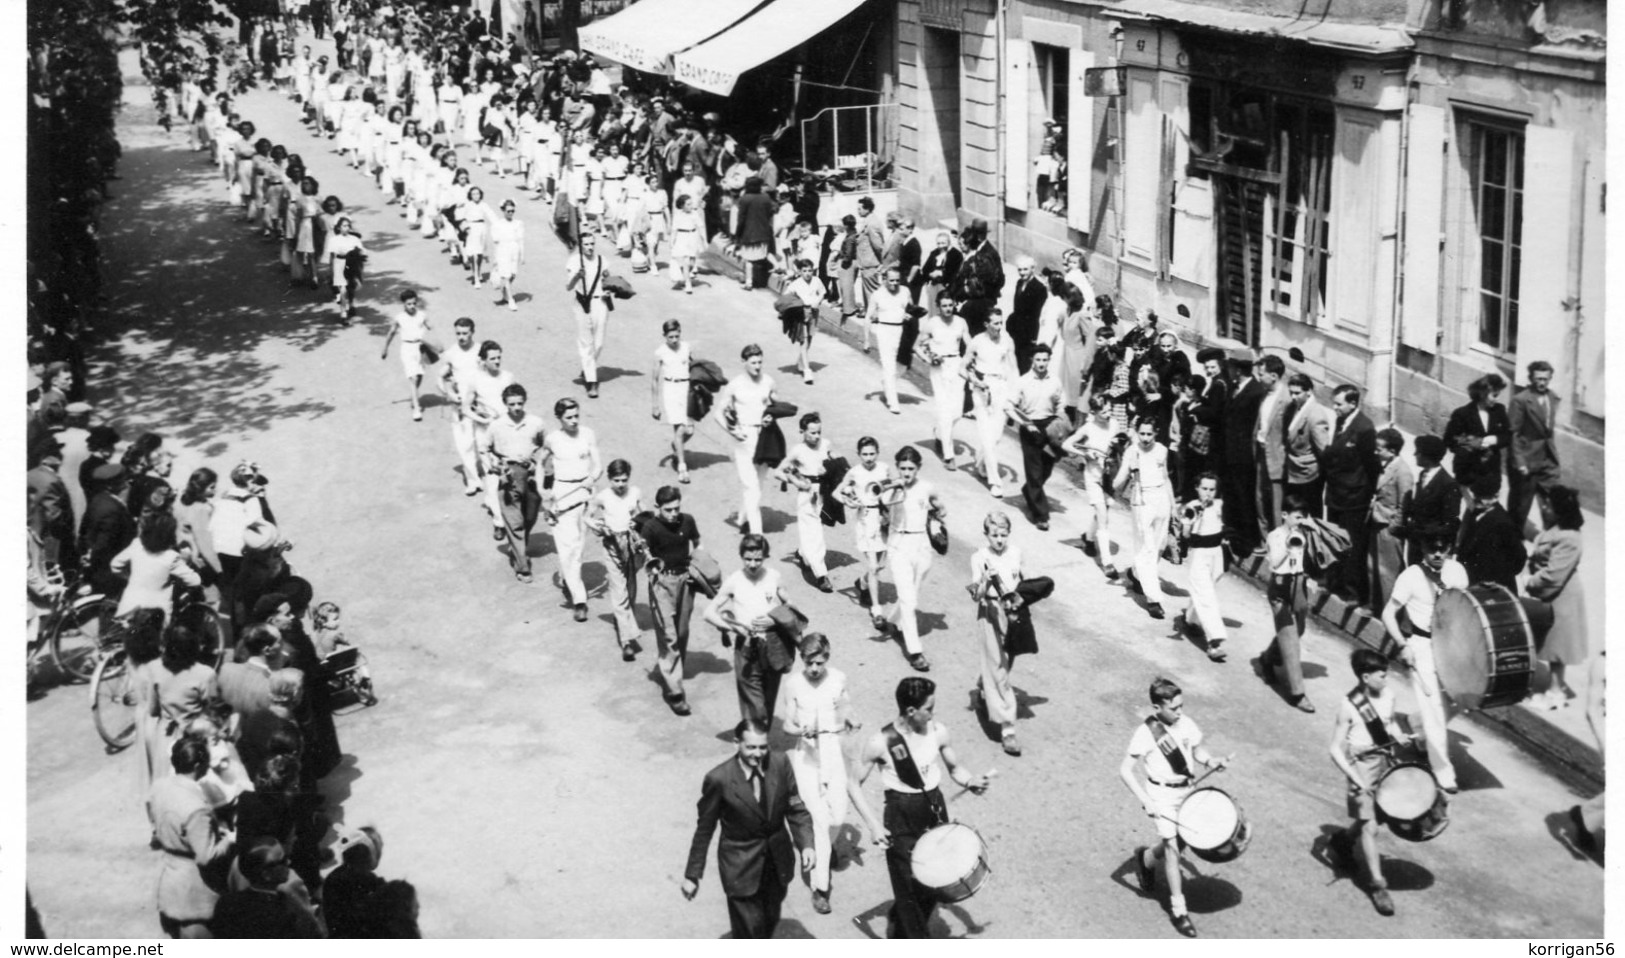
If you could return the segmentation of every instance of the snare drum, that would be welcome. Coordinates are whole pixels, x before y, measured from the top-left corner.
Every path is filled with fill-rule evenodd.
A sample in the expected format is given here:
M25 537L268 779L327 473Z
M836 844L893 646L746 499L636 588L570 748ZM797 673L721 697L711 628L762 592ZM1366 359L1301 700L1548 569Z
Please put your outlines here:
M935 827L925 832L916 843L911 853L911 867L914 880L931 891L942 902L957 902L970 898L978 892L990 876L986 843L972 827L957 823L950 823Z
M1447 589L1437 598L1433 618L1433 639L1436 667L1440 683L1456 702L1467 708L1487 708L1518 703L1530 693L1535 663L1535 628L1525 604L1501 585L1481 582L1465 590Z
M1449 825L1447 800L1431 771L1422 764L1408 762L1395 765L1379 781L1376 788L1375 799L1378 820L1386 824L1396 836L1411 842L1428 841L1442 833Z
M1251 841L1251 828L1243 810L1224 790L1214 787L1203 787L1190 792L1180 805L1176 818L1178 837L1199 857L1210 862L1220 863L1234 860L1246 850Z

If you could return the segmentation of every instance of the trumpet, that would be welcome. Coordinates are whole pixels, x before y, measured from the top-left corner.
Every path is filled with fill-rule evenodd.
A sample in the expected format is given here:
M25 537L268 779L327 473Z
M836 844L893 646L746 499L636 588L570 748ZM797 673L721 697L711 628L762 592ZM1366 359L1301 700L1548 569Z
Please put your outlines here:
M1288 537L1287 544L1288 549L1303 549L1306 544L1306 540L1304 536L1297 533L1293 533Z
M903 488L902 481L895 479L888 479L881 481L872 481L865 486L865 493L869 498L878 499L882 493L897 490Z

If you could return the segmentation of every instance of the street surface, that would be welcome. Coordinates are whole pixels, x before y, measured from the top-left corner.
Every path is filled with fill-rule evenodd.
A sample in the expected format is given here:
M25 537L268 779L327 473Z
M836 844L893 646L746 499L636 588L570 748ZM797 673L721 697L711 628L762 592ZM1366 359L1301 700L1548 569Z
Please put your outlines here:
M222 472L244 457L264 468L295 571L343 607L346 632L369 657L381 704L338 720L347 763L323 784L345 821L379 826L388 846L379 871L417 884L426 937L718 937L728 925L713 855L694 903L678 893L703 772L729 755L737 711L730 655L696 613L689 659L691 718L673 717L654 683L652 629L635 664L620 662L605 601L594 597L590 622L575 624L551 580L557 565L545 524L531 538L537 582L516 583L476 501L462 496L447 410L427 400L424 422L412 422L398 359L377 357L400 289L418 289L445 341L456 316L471 315L548 419L556 397L577 396L607 458L627 457L647 500L675 475L660 466L670 428L648 418L648 370L662 319L679 316L697 353L734 372L742 345L761 342L782 398L824 414L826 433L849 459L860 434L876 435L887 462L901 443L929 444L931 416L906 383L903 416L885 415L873 360L824 338L814 345L818 384L802 385L768 297L713 275L692 297L672 292L663 276L641 275L612 315L600 400L587 400L577 377L574 306L563 290L564 258L542 203L518 199L530 242L518 313L495 307L492 289L473 290L434 243L407 233L397 208L297 122L297 107L267 90L244 95L241 108L265 136L288 146L353 213L371 256L360 321L346 329L316 293L289 289L274 247L235 219L211 165L155 126L146 88L131 79L119 135L126 148L106 220L110 322L126 328L93 354L92 403L128 437L153 428L185 448L171 482L205 462ZM1041 655L1017 660L1023 758L1008 758L967 707L976 669L975 614L964 587L990 496L967 472L946 473L929 450L923 475L946 501L953 544L928 577L920 604L940 717L972 771L999 770L985 797L948 794L952 815L978 829L989 844L994 878L976 898L942 910L939 933L972 937L1175 937L1163 906L1136 890L1130 856L1154 831L1116 773L1154 675L1174 677L1215 754L1235 754L1234 768L1211 779L1242 802L1256 837L1235 863L1187 867L1187 901L1203 937L1443 937L1596 938L1603 932L1603 871L1566 844L1567 808L1580 799L1513 747L1457 720L1452 744L1462 783L1448 831L1427 845L1382 838L1398 916L1380 919L1361 890L1317 858L1318 840L1345 821L1343 780L1325 752L1337 700L1352 684L1343 644L1314 632L1304 642L1313 717L1295 711L1248 666L1271 638L1263 595L1228 576L1219 595L1234 628L1228 664L1210 664L1194 642L1174 637L1077 549L1083 499L1062 476L1053 480L1054 531L1042 535L1008 502L1029 573L1054 576L1060 588L1036 613ZM59 937L158 936L151 891L158 864L134 790L134 754L105 755L90 724L84 687L58 687L28 706L28 884L49 933ZM893 717L892 688L909 670L897 641L876 639L850 588L857 569L849 526L829 534L836 595L820 596L794 564L793 498L771 486L765 497L768 537L793 599L830 638L867 734ZM890 892L883 858L852 815L853 859L835 873L832 915L815 915L804 884L791 888L781 935L856 938L855 915L882 933ZM685 505L725 568L734 567L738 486L718 425L706 422L693 442ZM1184 569L1164 565L1172 615L1182 606ZM475 175L494 205L518 191L487 172ZM604 581L597 544L588 547L588 586ZM1005 469L1019 468L1019 450L1006 439ZM962 462L974 425L958 427Z

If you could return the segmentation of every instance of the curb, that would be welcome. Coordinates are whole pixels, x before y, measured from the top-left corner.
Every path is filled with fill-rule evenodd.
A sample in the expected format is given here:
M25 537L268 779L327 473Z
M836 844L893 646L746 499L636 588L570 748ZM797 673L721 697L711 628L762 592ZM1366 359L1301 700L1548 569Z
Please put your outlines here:
M1508 739L1574 789L1594 791L1604 788L1605 779L1602 756L1592 745L1579 739L1529 709L1513 706L1486 711L1470 710L1459 715ZM1381 650L1386 631L1380 619L1347 603L1313 581L1309 587L1310 612L1318 624L1353 647L1361 646ZM713 239L700 259L714 273L736 279L743 276L742 261L726 251L726 240ZM858 322L839 323L820 316L820 332L860 351L862 338ZM1227 571L1244 577L1262 591L1268 580L1262 557L1246 556L1232 564ZM929 394L929 377L916 369L899 367L899 376ZM1063 460L1056 471L1064 471L1077 483L1081 477L1076 467ZM769 275L767 290L776 295L783 287L782 277Z

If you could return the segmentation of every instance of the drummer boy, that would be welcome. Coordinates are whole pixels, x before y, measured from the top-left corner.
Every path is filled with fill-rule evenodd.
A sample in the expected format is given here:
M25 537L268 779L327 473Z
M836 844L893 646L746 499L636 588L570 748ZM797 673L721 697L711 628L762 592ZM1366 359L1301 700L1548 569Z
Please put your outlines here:
M1227 767L1230 758L1214 758L1202 744L1203 734L1194 721L1184 714L1182 690L1169 679L1158 677L1150 684L1149 695L1155 712L1136 728L1120 770L1121 777L1155 823L1160 844L1135 849L1135 867L1141 889L1154 895L1156 861L1161 860L1169 888L1169 909L1174 928L1189 938L1198 934L1188 914L1182 888L1181 865L1176 824L1180 806L1190 791L1195 763L1214 769ZM1144 783L1136 773L1137 769L1144 776Z
M1367 886L1374 906L1380 915L1392 916L1395 910L1382 871L1375 824L1376 787L1393 762L1392 746L1410 743L1412 737L1395 724L1395 696L1388 686L1388 664L1386 658L1375 650L1363 648L1353 651L1350 663L1359 683L1341 703L1330 745L1330 756L1349 781L1347 807L1354 824L1333 834L1327 847L1334 863L1345 866L1354 864L1357 856L1365 867Z

